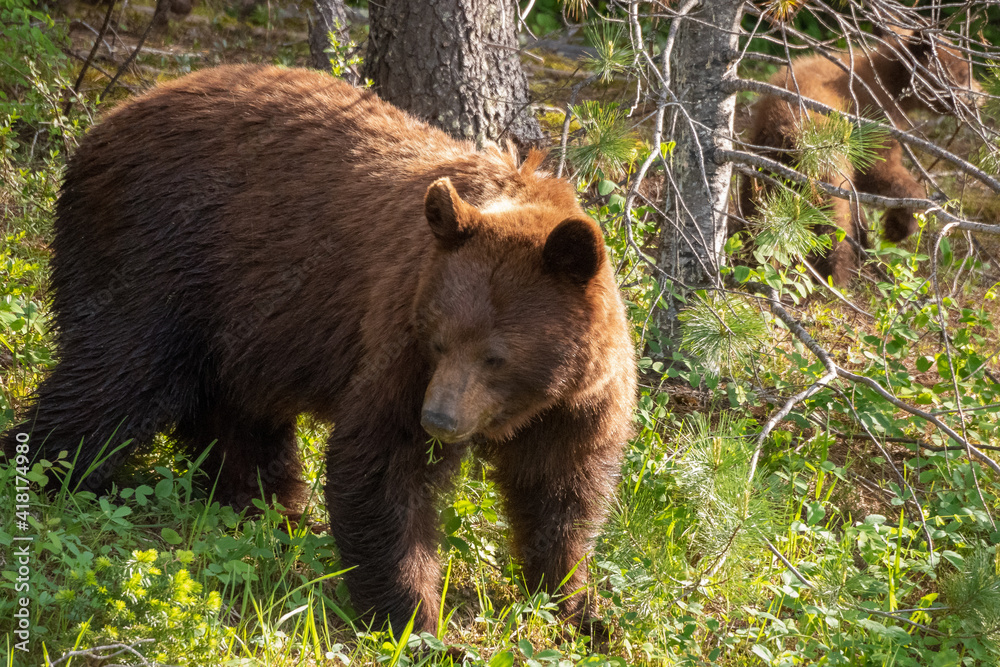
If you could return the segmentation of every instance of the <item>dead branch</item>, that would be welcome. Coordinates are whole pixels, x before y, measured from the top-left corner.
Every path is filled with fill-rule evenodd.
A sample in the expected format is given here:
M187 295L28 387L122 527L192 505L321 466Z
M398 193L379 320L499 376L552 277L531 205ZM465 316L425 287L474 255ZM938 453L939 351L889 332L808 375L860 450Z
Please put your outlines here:
M743 151L716 149L715 158L717 162L729 161L735 163L769 170L797 183L815 185L829 195L886 209L893 208L902 208L923 209L933 213L946 222L956 223L959 229L996 234L1000 234L1000 226L970 221L958 217L945 210L940 203L929 199L889 197L839 188L823 181L811 179L803 174L775 160Z
M66 115L72 106L74 99L78 94L87 70L90 66L100 46L109 27L114 9L116 5L116 0L109 0L108 7L102 25L96 36L94 43L88 55L84 61L77 79L72 90L72 95L68 96L63 108L63 114Z
M100 95L101 99L105 98L114 88L119 78L136 59L153 27L167 11L169 6L169 0L157 0L153 15L133 50L126 59L119 67L115 74Z

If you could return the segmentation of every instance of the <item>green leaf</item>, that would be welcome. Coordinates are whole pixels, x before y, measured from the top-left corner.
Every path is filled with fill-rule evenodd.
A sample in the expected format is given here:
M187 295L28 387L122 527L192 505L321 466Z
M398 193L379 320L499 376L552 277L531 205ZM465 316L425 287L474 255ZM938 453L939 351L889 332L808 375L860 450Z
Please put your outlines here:
M773 661L773 655L767 648L760 644L755 644L751 649L753 653L762 659L766 664L770 665Z
M529 640L523 638L518 641L518 645L523 654L529 659L533 657L534 653L534 649L532 645Z
M462 554L467 556L470 552L470 545L463 539L449 534L446 538L447 543L458 550Z
M183 541L182 537L174 530L170 528L163 528L161 531L161 537L166 543L175 546L181 544Z
M489 667L512 667L514 663L514 657L512 651L506 651L495 655L494 655L488 663Z
M562 656L561 652L555 649L546 649L536 654L534 657L537 660L556 660Z
M816 525L825 515L825 510L821 502L818 501L814 502L808 503L807 508L807 513L806 517L808 525Z
M944 550L941 555L953 565L957 568L962 569L965 563L965 560L963 556L951 550Z
M599 182L597 186L598 193L602 196L606 196L613 192L617 186L615 182L605 179Z
M168 498L173 493L173 481L170 479L164 479L157 483L155 490L155 494L157 498L164 499Z
M940 245L942 258L939 266L943 269L950 267L953 262L954 258L953 252L951 248L949 240L947 238L943 238Z

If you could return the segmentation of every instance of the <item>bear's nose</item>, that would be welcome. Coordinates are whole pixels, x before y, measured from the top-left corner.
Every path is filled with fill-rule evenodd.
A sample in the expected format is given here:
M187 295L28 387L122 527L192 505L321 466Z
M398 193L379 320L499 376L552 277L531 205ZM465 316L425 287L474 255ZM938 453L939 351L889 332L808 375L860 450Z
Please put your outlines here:
M421 422L424 429L432 436L445 440L451 439L455 434L458 426L457 419L444 413L428 410L423 410Z

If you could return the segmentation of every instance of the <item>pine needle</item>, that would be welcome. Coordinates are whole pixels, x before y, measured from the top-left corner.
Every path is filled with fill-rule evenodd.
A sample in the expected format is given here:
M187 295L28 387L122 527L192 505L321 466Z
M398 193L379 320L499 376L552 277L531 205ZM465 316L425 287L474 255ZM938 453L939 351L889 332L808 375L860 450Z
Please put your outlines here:
M831 220L825 211L813 205L802 195L788 189L778 189L770 192L760 207L758 215L751 220L751 228L755 235L754 257L762 264L773 259L782 264L790 264L793 258L801 258L830 246L831 242L828 235L817 236L813 230L816 225L831 225Z

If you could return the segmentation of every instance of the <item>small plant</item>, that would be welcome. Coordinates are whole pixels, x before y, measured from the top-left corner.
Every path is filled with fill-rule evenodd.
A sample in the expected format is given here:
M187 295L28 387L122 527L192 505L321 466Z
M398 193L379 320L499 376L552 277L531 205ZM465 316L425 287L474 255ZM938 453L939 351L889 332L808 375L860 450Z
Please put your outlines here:
M832 245L828 234L818 235L813 231L815 227L832 223L823 210L814 206L804 197L794 191L780 188L768 193L752 223L755 243L754 256L762 265L772 259L785 266L816 252L822 252Z
M767 325L759 311L738 298L723 298L713 299L703 296L681 314L681 320L684 324L681 348L700 361L708 368L722 368L726 372L741 368L758 349L767 332Z
M332 74L336 77L351 80L356 79L363 61L359 46L354 39L348 38L345 42L343 37L347 32L345 27L341 23L337 18L333 30L327 34L329 45L324 51L329 57ZM365 87L369 87L372 81L368 80Z
M626 37L624 27L617 25L601 22L587 29L588 40L594 45L595 55L587 57L585 61L589 69L597 74L603 83L609 83L618 74L627 70L633 63L636 55Z
M863 172L876 162L882 160L877 151L885 146L888 135L885 130L873 123L856 124L840 114L833 113L827 116L812 114L803 122L796 144L797 169L811 178L824 179L836 174L844 174L848 165Z
M618 103L603 104L593 101L586 101L581 105L573 106L573 112L579 119L585 133L581 143L567 147L567 156L572 164L576 167L584 180L589 180L599 170L606 178L618 178L625 174L627 166L633 162L637 156L637 143L631 132L625 110L619 108Z

